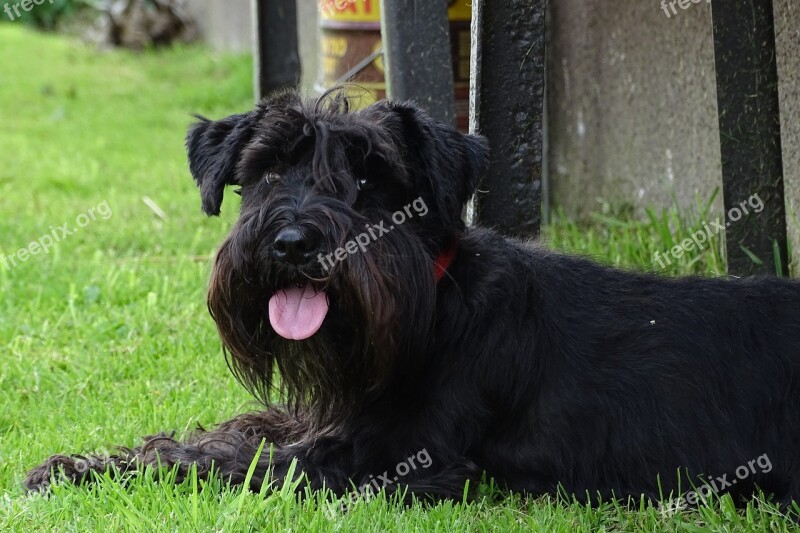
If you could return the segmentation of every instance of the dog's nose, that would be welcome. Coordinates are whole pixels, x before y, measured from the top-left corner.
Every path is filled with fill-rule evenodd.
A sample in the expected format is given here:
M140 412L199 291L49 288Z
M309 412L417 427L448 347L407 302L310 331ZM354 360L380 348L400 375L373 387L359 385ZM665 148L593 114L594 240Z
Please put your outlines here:
M316 253L317 245L313 238L304 234L297 228L290 227L280 231L273 244L273 255L275 259L279 261L296 265L302 265L311 261Z

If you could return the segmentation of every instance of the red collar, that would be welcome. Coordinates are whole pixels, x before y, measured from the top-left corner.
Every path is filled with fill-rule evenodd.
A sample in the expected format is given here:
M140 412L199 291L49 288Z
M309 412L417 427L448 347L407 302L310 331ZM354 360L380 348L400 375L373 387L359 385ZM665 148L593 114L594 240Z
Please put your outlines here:
M437 283L443 278L448 268L451 266L457 252L458 246L458 239L454 238L448 247L442 250L435 260L434 268L435 278Z

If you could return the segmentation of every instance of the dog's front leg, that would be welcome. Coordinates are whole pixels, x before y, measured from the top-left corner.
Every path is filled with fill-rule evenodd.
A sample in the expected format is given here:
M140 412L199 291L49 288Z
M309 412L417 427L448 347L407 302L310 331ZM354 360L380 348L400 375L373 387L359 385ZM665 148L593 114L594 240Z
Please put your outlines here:
M107 455L54 455L38 466L28 472L24 485L28 490L44 492L53 483L63 482L77 484L91 483L94 479L93 473L101 474L108 472L115 476L140 470L148 465L170 467L177 465L177 477L182 480L193 462L198 465L198 474L203 475L207 473L210 465L204 458L196 445L182 444L169 435L163 433L145 437L143 445L135 448L119 448L119 453Z
M144 438L144 444L135 448L120 448L119 453L105 456L55 455L29 472L24 482L26 489L37 491L46 490L52 482L64 481L78 484L92 482L92 472L101 473L108 471L115 475L139 471L148 467L176 470L176 481L181 482L195 466L199 478L206 478L213 471L232 484L243 484L255 456L260 455L249 484L252 489L259 490L265 480L282 480L288 470L292 459L297 456L303 468L309 453L295 443L303 441L308 433L308 426L303 420L280 409L271 409L264 412L245 414L224 423L212 431L199 431L183 443L164 433ZM274 475L270 476L270 458L274 464Z
M398 493L403 494L403 501L410 504L414 497L421 501L460 500L466 496L469 500L474 494L474 490L478 485L482 471L476 464L466 459L462 458L428 471L416 472L404 479L395 477L395 482L384 473L382 482L387 484L384 488L389 496ZM464 493L469 487L469 494Z

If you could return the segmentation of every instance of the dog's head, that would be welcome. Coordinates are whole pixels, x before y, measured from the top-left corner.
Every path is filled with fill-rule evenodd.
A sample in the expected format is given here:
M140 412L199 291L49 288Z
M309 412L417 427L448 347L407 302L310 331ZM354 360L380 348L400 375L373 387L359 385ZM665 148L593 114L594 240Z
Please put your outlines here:
M241 196L240 217L218 252L209 292L209 308L216 322L235 374L261 401L268 402L275 366L281 373L282 390L291 404L313 410L322 418L362 400L364 395L402 379L405 370L417 365L432 327L435 296L434 261L464 230L461 213L488 160L485 139L462 134L435 121L413 104L382 102L352 113L340 92L332 92L313 102L304 102L292 91L263 100L253 111L215 121L202 119L188 130L187 145L190 169L201 191L203 210L210 215L219 214L226 186L232 185Z

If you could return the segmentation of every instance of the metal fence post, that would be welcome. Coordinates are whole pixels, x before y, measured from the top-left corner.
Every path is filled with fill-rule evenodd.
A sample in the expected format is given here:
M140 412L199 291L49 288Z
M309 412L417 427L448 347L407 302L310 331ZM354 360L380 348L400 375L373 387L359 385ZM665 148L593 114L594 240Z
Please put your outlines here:
M741 221L726 217L726 235L728 268L729 274L740 275L788 273L785 211L773 5L772 0L750 0L746 2L723 2L712 0L712 10L722 166L724 204L727 215L737 210L741 213ZM756 213L748 201L755 194L763 203L763 212ZM751 254L759 259L760 263L753 261Z
M423 107L437 120L455 126L455 107L451 44L450 44L447 0L381 0L381 22L386 70L387 94L392 100L412 100Z
M295 87L299 84L301 71L297 31L297 11L296 0L253 0L254 64L254 89L257 100L276 90L286 88Z
M484 135L489 139L491 154L490 168L476 198L475 212L479 223L497 228L507 234L528 237L539 235L541 219L542 171L544 142L543 131L545 48L545 16L546 0L473 0L472 40L471 129Z

